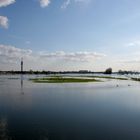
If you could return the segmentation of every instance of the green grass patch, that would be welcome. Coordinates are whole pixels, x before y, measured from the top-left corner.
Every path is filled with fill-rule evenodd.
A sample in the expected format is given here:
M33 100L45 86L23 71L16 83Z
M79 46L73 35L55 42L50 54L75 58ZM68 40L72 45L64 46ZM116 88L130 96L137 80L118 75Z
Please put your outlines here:
M36 83L76 83L91 82L99 82L100 80L93 79L79 78L73 78L59 77L51 77L47 78L43 78L29 79Z
M97 78L101 78L110 79L123 80L129 80L126 78L116 77L104 76L87 76L85 77Z
M136 81L140 81L140 78L131 78L131 80Z

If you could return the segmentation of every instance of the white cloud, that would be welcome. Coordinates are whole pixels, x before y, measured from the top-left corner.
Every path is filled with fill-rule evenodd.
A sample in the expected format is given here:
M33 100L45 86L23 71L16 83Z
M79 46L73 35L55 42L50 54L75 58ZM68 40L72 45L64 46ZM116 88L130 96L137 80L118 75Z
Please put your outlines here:
M4 59L9 60L16 60L21 58L22 57L27 57L25 58L30 59L34 57L34 58L39 59L37 60L44 62L42 61L46 61L46 59L54 60L58 61L56 60L63 60L69 62L67 61L82 62L87 62L102 58L102 57L106 56L104 54L93 52L71 52L67 53L63 51L54 52L52 53L44 52L36 53L31 51L33 50L28 49L24 49L13 47L15 46L0 45L0 60Z
M50 0L39 0L40 4L40 5L42 8L46 7L50 4Z
M0 7L5 7L9 5L14 3L16 1L14 0L0 0Z
M87 3L91 1L89 0L75 0L75 2L86 2Z
M29 41L25 41L25 45L26 44L28 45L32 43Z
M0 16L0 26L4 28L8 28L8 18L4 16Z
M22 57L26 57L29 58L31 56L32 52L32 50L27 50L14 47L15 46L0 45L0 62L5 63L5 62L9 63L7 62L11 63L18 62L16 61Z
M68 61L76 61L81 62L79 61L84 62L92 61L96 59L99 59L105 56L106 55L94 52L74 52L68 53L61 51L53 53L40 52L42 53L40 53L40 57L51 59L49 58L53 58L57 60L60 59Z
M15 70L19 70L20 68L20 61L23 56L24 62L24 69L27 70L31 69L36 70L43 70L41 69L50 70L57 70L55 71L62 70L72 70L87 69L91 67L93 63L96 64L97 60L101 58L104 58L105 55L103 54L92 52L66 52L62 51L54 52L35 52L29 49L24 49L18 48L13 46L0 44L0 64L1 70L9 70L11 69Z
M125 45L127 47L129 47L140 46L140 41L138 40L131 42Z
M70 3L71 1L70 0L66 0L66 2L65 0L61 7L62 9L66 9Z
M61 6L62 9L66 9L71 3L73 1L75 3L88 3L92 0L65 0Z
M0 16L0 26L4 28L8 28L8 18L4 16ZM17 1L15 0L0 0L0 7L5 7L9 5L14 3L15 2Z
M140 63L140 59L133 59L129 60L123 59L125 60L120 60L117 62L121 63L125 63L123 64L128 63L134 64L135 63Z

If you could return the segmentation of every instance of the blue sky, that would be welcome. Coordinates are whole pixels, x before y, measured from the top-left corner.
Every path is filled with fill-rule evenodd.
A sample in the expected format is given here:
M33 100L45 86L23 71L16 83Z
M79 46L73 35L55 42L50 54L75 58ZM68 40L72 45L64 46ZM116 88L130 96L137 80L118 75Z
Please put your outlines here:
M38 70L76 70L85 69L95 71L102 71L111 66L115 72L120 69L127 70L140 70L140 27L139 29L140 21L140 0L65 0L0 0L0 70L16 70L20 69L20 58L23 57L25 65L25 70L33 69Z

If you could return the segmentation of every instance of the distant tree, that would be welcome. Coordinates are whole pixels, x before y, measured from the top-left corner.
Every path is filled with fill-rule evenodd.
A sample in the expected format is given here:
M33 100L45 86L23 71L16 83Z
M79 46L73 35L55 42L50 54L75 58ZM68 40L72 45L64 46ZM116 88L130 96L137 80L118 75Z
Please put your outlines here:
M127 74L127 71L120 70L119 69L118 74L122 74L121 75Z
M105 70L104 74L112 74L112 68L109 68Z
M32 69L30 69L29 72L31 74L33 74L34 73Z
M120 70L119 69L118 73L122 73L124 71Z

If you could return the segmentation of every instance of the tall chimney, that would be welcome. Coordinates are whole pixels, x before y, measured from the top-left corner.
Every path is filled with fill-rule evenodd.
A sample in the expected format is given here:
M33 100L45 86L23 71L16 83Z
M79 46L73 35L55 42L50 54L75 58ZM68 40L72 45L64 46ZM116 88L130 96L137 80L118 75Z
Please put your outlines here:
M23 58L21 58L21 73L23 73Z

